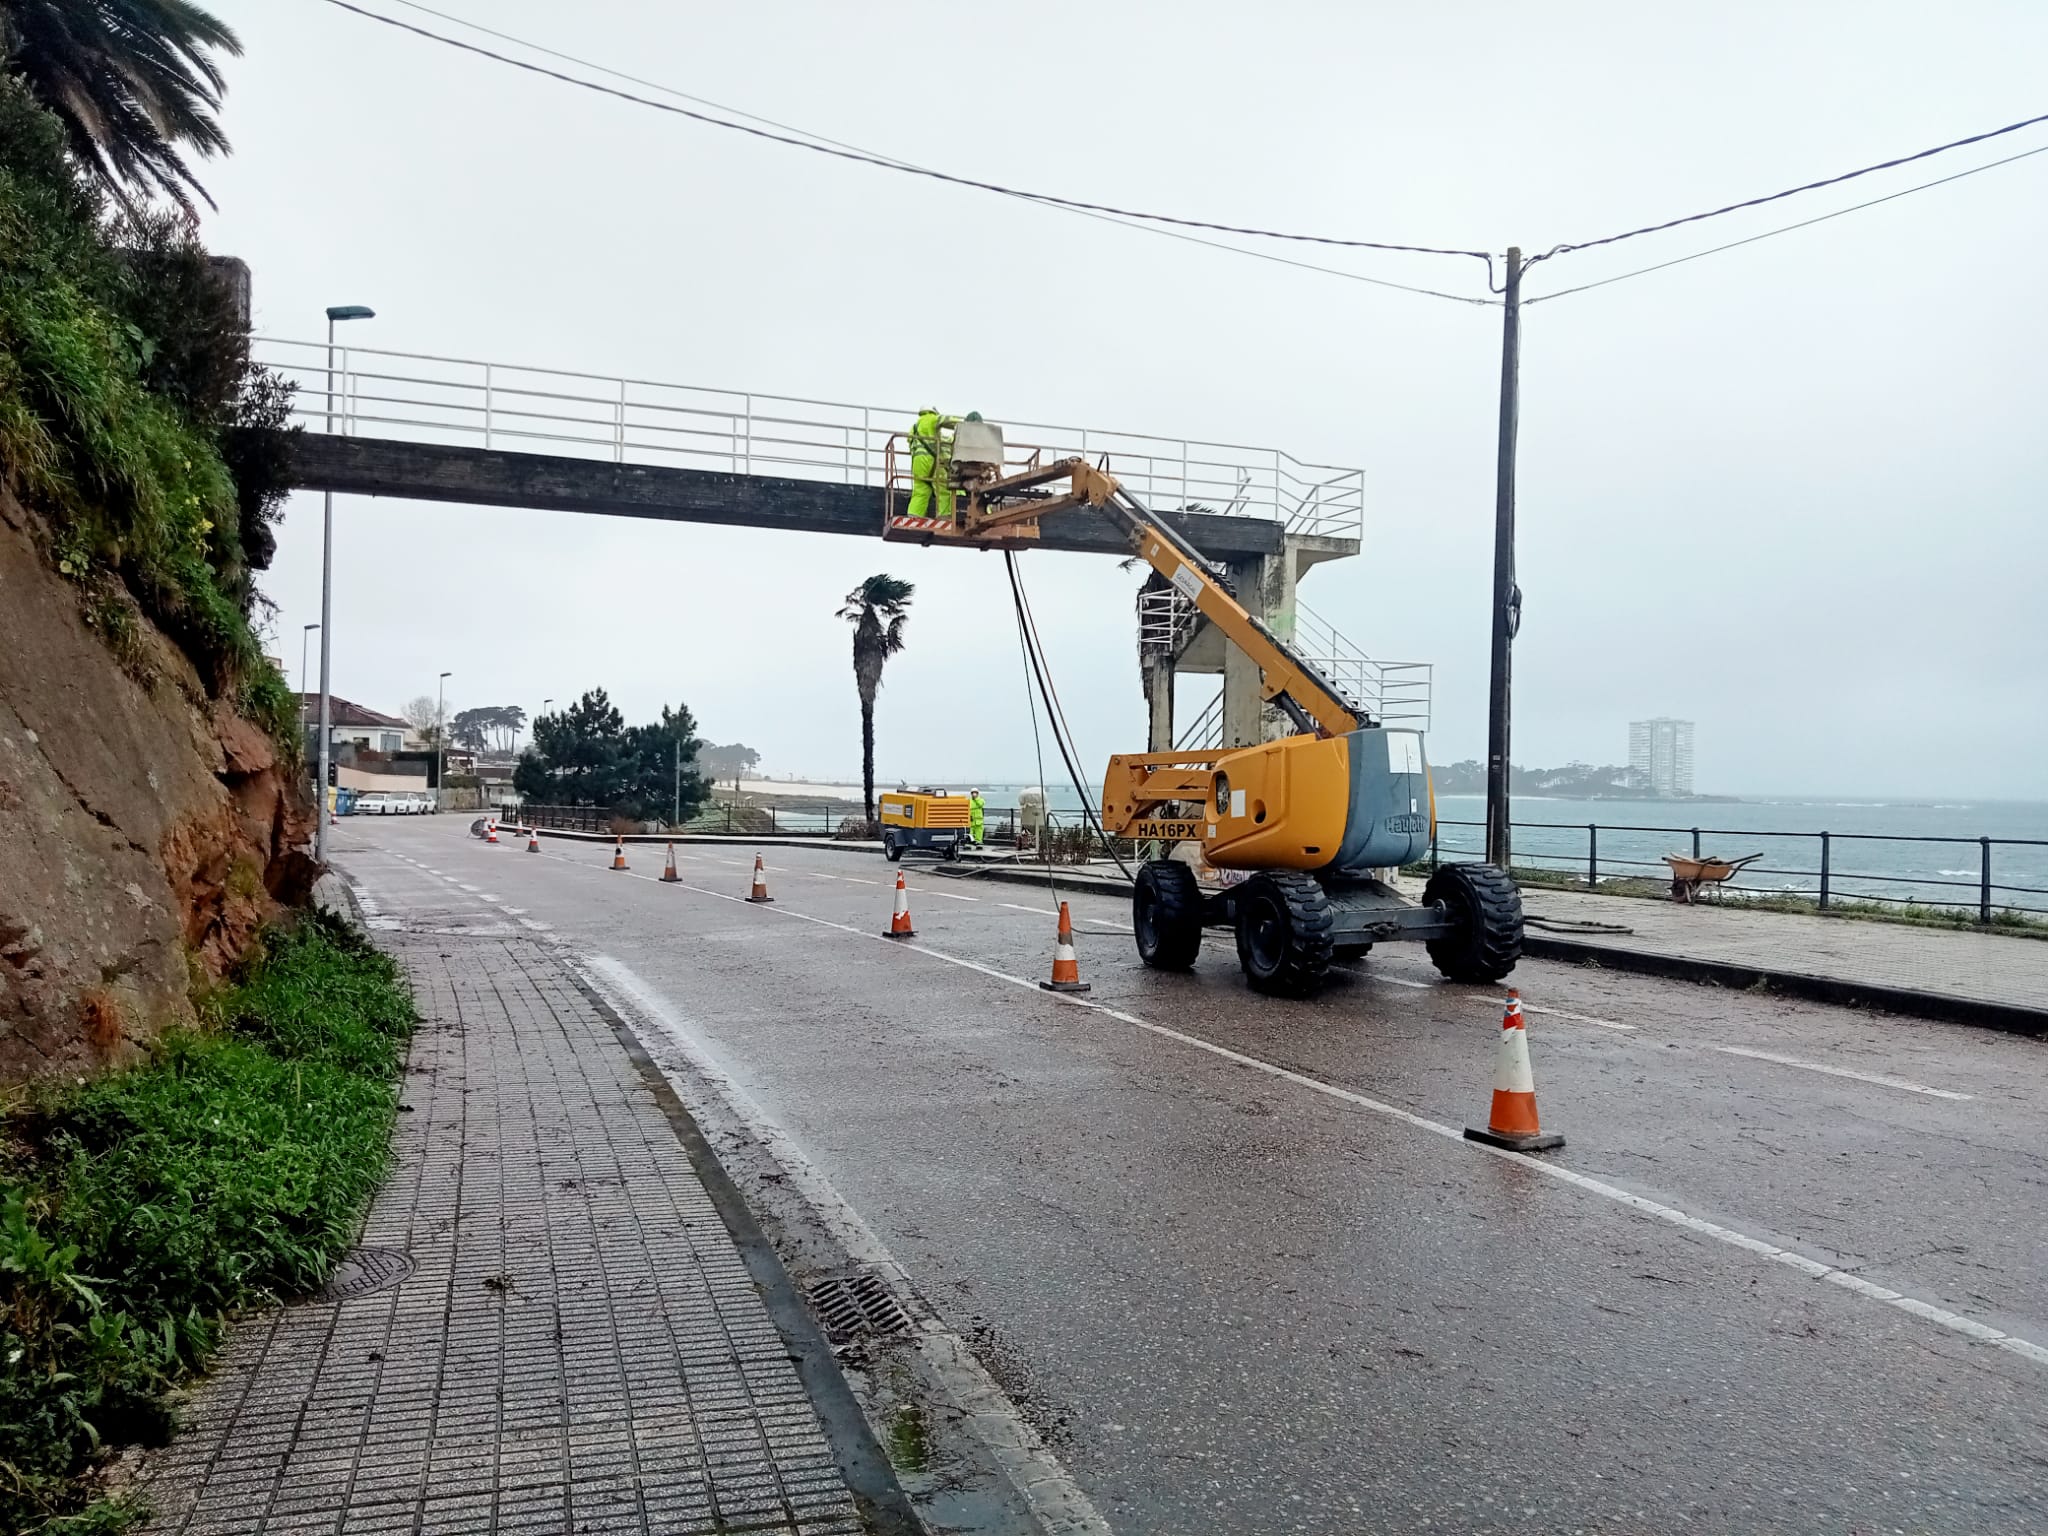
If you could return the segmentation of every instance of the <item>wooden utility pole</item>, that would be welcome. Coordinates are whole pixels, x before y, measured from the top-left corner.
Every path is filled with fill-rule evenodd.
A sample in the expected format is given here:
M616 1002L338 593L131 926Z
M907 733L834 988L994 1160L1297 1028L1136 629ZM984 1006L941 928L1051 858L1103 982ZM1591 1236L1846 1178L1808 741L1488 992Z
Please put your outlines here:
M1490 683L1485 860L1507 871L1511 860L1510 811L1511 653L1520 618L1520 592L1515 579L1514 526L1519 384L1519 317L1522 264L1520 248L1509 248L1506 258L1497 474Z

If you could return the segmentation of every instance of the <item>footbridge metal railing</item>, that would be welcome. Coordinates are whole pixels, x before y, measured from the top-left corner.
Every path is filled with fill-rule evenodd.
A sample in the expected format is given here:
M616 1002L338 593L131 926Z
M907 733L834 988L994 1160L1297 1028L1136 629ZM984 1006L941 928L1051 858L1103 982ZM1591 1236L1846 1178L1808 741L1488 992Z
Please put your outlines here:
M780 477L882 486L887 440L910 425L916 411L564 370L261 336L253 341L254 358L296 384L295 420L312 431ZM1105 466L1156 511L1199 511L1277 520L1289 533L1357 539L1363 519L1363 470L1309 463L1279 449L1003 419L1008 449L1018 459L1082 456Z

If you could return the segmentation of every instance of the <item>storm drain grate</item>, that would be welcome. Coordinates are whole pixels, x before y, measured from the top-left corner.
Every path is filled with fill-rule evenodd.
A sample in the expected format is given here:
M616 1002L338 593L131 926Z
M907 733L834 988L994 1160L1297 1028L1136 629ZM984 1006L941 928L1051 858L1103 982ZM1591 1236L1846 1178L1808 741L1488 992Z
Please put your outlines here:
M870 1273L827 1280L811 1286L806 1293L814 1312L824 1326L831 1341L838 1345L858 1338L884 1336L907 1330L912 1322L881 1281Z
M349 1300L380 1292L403 1281L415 1271L415 1260L404 1251L386 1247L366 1246L351 1251L341 1259L325 1284L312 1299L329 1302Z

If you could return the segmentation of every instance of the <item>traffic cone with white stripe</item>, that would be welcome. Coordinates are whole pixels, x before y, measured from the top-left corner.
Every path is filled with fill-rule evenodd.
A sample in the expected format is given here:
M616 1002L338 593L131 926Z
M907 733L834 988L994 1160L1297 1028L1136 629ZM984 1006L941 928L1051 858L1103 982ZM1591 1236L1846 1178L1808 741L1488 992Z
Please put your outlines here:
M669 842L667 848L664 868L660 878L663 883L675 883L679 882L673 842Z
M537 853L541 851L536 827L529 827L529 839L526 851L530 853Z
M498 844L499 840L497 833L497 827L495 822L490 822L487 827L485 840L487 844L494 845Z
M628 867L623 845L623 839L622 835L617 838L614 859L610 867L613 871L626 871Z
M1496 1062L1491 1111L1487 1129L1466 1127L1465 1138L1521 1152L1547 1150L1564 1146L1562 1134L1544 1134L1540 1128L1521 1002L1517 991L1509 989Z
M892 939L907 939L915 936L907 896L907 887L903 873L899 871L895 894L895 905L890 927L883 936Z
M1063 899L1059 907L1056 947L1051 980L1039 984L1042 989L1066 993L1088 993L1092 987L1080 980L1069 905Z
M757 904L770 903L775 899L768 894L765 876L765 868L762 856L757 852L750 895L746 898L749 902Z

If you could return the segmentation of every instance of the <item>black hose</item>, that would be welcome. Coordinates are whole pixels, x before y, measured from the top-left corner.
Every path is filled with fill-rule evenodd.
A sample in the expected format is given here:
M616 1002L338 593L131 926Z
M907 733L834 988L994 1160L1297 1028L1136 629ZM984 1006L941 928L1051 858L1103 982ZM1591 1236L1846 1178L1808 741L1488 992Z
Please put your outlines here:
M1048 722L1061 757L1065 764L1086 820L1111 858L1126 877L1134 881L1135 877L1107 835L1093 809L1092 797L1082 780L1064 730L1064 720L1044 662L1016 567L1015 551L1005 550L1005 564L1022 632L1025 636L1027 657L1048 711Z

